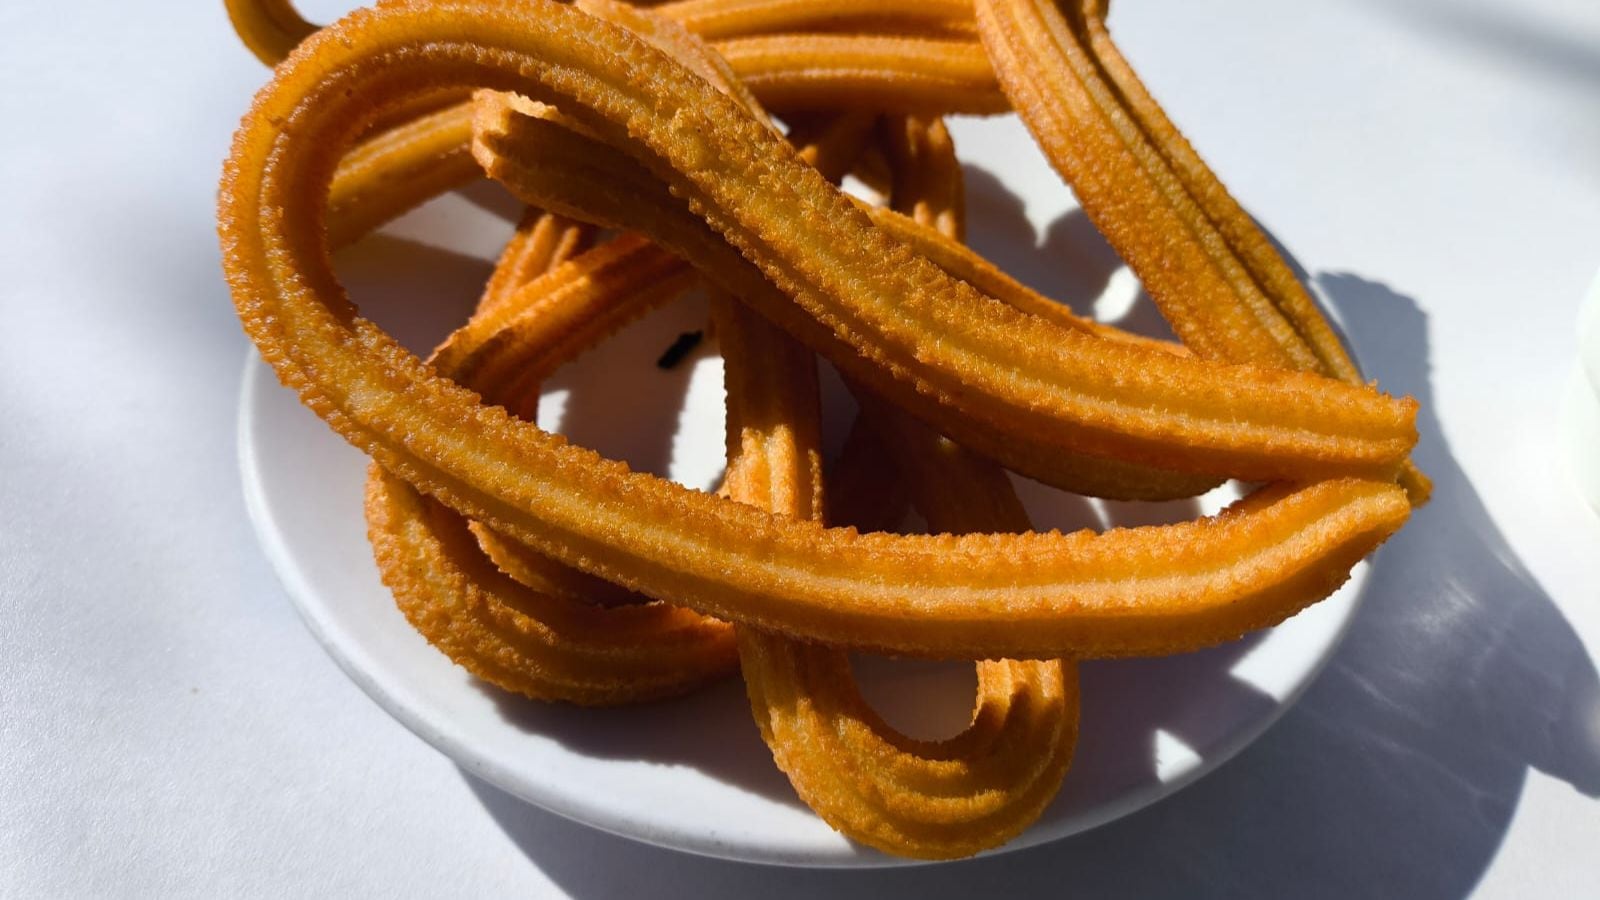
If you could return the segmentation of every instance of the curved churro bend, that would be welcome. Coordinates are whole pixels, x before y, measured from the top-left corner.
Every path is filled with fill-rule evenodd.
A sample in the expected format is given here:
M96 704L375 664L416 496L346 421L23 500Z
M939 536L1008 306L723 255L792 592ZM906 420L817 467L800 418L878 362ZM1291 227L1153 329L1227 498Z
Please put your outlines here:
M845 108L942 113L993 114L1009 111L1009 103L1000 91L982 46L975 40L878 35L780 34L727 39L714 45L762 103L778 111Z
M413 627L447 656L482 679L532 698L595 705L634 703L683 693L730 673L736 661L732 630L725 624L664 603L624 605L630 598L615 586L542 557L449 510L374 463L369 473L366 509L370 539L382 578ZM461 329L446 344L452 358L471 361L473 350L514 344L537 376L671 294L642 271L633 277L592 278L603 266L579 264L583 257L603 256L614 269L628 270L629 257L603 247L572 260L567 258L583 241L582 231L548 214L529 214L503 253L475 315L498 315L505 323L501 335L516 335L496 345L494 334ZM525 387L480 377L474 384L502 400ZM514 282L542 269L547 273L518 287ZM457 376L446 358L440 372ZM475 347L462 346L481 335L487 337ZM505 316L506 308L518 308L522 315Z
M1312 296L1258 224L1240 205L1167 116L1113 42L1105 23L1106 0L1080 0L1081 26L1102 73L1109 77L1124 108L1131 114L1260 288L1292 326L1298 341L1318 360L1316 370L1351 383L1365 383L1365 379ZM1409 458L1402 466L1398 480L1416 506L1426 502L1432 491L1431 481Z
M1054 167L1072 187L1086 212L1136 273L1184 343L1202 357L1320 372L1358 385L1364 381L1313 300L1272 245L1168 119L1115 47L1104 24L1104 3L1097 0L977 0L976 10L980 33L1004 89ZM1427 499L1428 480L1407 460L1398 472L1414 503Z
M487 682L533 698L591 705L630 703L679 694L726 675L734 663L731 631L723 624L665 603L605 607L528 589L502 573L481 553L461 518L374 464L368 485L367 506L369 533L384 581L412 625L450 658Z
M525 201L610 227L654 234L743 297L766 296L769 306L782 306L787 301L771 283L672 196L658 180L621 152L566 129L548 118L527 114L541 111L527 102L508 95L480 93L479 133L475 149L490 173ZM957 422L944 424L981 452L1006 459L1013 467L1085 494L1123 498L1156 499L1193 496L1214 486L1216 479L1158 470L1114 460L1056 451L1030 457L1031 448L1019 445L1007 435ZM875 221L891 222L889 232L904 235L915 249L935 251L950 273L1004 288L1003 296L1021 309L1100 335L1116 330L1072 316L1067 310L1022 288L954 242L895 213L864 208ZM847 369L865 366L844 349L835 357ZM1119 339L1152 344L1146 339L1115 333ZM911 391L907 403L927 402Z
M914 35L970 36L974 31L971 0L678 0L654 7L652 11L680 22L687 28L707 41L785 32L844 31Z
M1055 795L1070 760L1076 736L1076 669L1058 662L978 662L978 693L971 725L955 738L934 742L911 740L887 725L860 696L846 652L741 625L737 630L741 666L756 721L780 768L787 774L800 797L830 825L855 840L895 854L934 859L969 855L1008 841L1032 822ZM815 366L808 351L750 311L727 304L718 307L717 331L725 358L731 440L737 436L729 469L742 477L730 484L731 496L797 517L817 515L814 483L817 476ZM954 530L958 518L978 528L1028 528L1027 519L986 519L980 511L997 507L991 488L1010 494L1005 478L967 481L960 465L936 451L912 477L936 476L939 481L923 481L921 493L941 493L947 500L927 506L934 526Z
M489 681L539 699L611 705L644 701L687 691L730 672L734 659L728 626L661 605L610 612L599 608L636 603L642 599L615 585L567 567L477 522L468 523L482 552L505 576L492 575L461 541L460 519L374 467L368 490L372 541L384 581L394 590L400 607L423 635L454 660ZM431 360L441 373L485 392L487 398L532 419L541 377L628 319L687 288L692 272L629 234L574 258L589 236L587 227L573 225L556 216L530 211L503 251L471 322L453 333ZM806 153L825 156L863 127L844 122L841 129L820 129ZM656 31L650 37L657 42L685 41L685 35ZM674 47L680 55L702 54L702 63L713 63L697 45ZM639 16L629 9L603 9L625 20Z
M645 604L618 586L568 567L504 537L478 521L467 522L374 466L368 487L369 530L382 577L417 630L458 663L484 679L535 698L593 705L631 703L683 693L729 673L735 660L730 626L663 603ZM486 399L534 417L539 379L642 312L683 292L693 275L650 265L647 243L627 235L576 257L592 229L531 209L502 253L472 320L448 338L431 360L440 373L484 392ZM481 555L465 543L463 525L474 534Z
M1041 480L1091 494L1081 459L1062 450L1103 458L1100 470L1133 462L1193 469L1199 460L1219 453L1216 474L1262 479L1312 477L1350 471L1350 464L1314 463L1299 454L1321 455L1306 442L1335 422L1369 432L1375 425L1365 399L1327 397L1356 389L1325 378L1214 364L1155 351L1143 345L1095 340L1081 331L1018 315L945 274L880 229L830 187L837 208L821 217L797 201L766 213L771 220L794 223L792 229L730 232L754 244L742 253L684 212L682 199L642 205L641 196L667 197L666 189L618 150L593 144L565 147L546 122L518 113L514 102L480 105L473 150L490 174L524 200L580 217L643 230L849 372L971 448ZM576 175L587 169L596 189L583 199L587 206L561 205ZM1412 401L1393 401L1364 392L1392 413L1401 433L1409 433ZM1390 475L1396 454L1412 440L1404 436L1385 452L1373 475ZM1206 411L1225 408L1230 439L1209 431ZM1298 397L1315 408L1268 412L1274 397ZM829 247L828 265L812 259L806 247ZM1335 439L1348 451L1367 441L1346 435ZM1142 472L1126 481L1134 490L1154 477ZM1156 451L1137 435L1160 433ZM531 164L526 152L542 143L538 165ZM859 246L875 245L876 257L857 256ZM802 243L794 232L816 229L815 237ZM1262 470L1241 454L1271 461ZM829 228L850 213L848 228ZM1280 432L1277 440L1250 423ZM1233 444L1225 450L1211 442L1219 438ZM568 157L551 169L557 153Z
M975 40L910 40L898 35L766 35L753 43L723 47L738 63L738 74L749 80L769 104L786 108L799 101L826 106L854 106L997 113L1008 107ZM374 121L369 138L353 149L335 177L329 203L337 210L330 222L330 240L336 248L441 193L463 185L482 174L468 153L471 110L467 103L452 103L448 91L441 96L425 96ZM275 65L316 28L284 0L227 0L228 12L240 39L266 64ZM725 33L736 37L746 33L727 26L741 22L756 30L782 21L798 29L835 22L839 11L827 6L765 1L744 4L735 19L719 19ZM612 8L606 16L635 31L673 21L673 3L645 17ZM948 0L927 9L899 0L881 9L914 24L950 12ZM748 97L746 83L734 77L733 89ZM715 64L734 74L721 58ZM693 26L694 14L680 24Z
M482 177L482 172L470 152L471 104L457 104L424 115L409 122L376 133L346 154L335 175L329 195L329 243L336 248L351 242L431 198Z
M317 30L317 26L301 17L290 0L224 0L227 13L238 37L259 60L268 66L275 66L283 59L305 38Z
M1000 322L977 342L1035 337L996 301L986 304L865 225L866 220L765 129L699 80L625 32L555 3L528 2L538 15L515 16L487 5L394 6L359 12L304 42L261 93L238 133L225 173L219 212L224 261L241 319L278 375L339 432L411 484L557 558L640 591L723 617L846 646L871 646L930 656L1061 656L1168 652L1209 644L1278 620L1331 591L1352 565L1401 524L1410 508L1394 485L1351 479L1261 490L1213 520L1105 533L912 537L865 535L793 521L637 474L542 432L437 376L352 309L329 269L322 227L326 189L340 155L367 113L403 96L416 79L511 89L554 100L604 139L628 146L753 253L767 257L772 221L807 225L777 239L799 256L821 249L810 229L841 227L846 258L820 262L776 255L832 287L850 280L880 296L879 274L893 275L894 303L937 313L977 307ZM1266 383L1324 414L1329 390L1353 404L1334 426L1361 431L1364 412L1394 417L1358 442L1400 432L1385 460L1396 459L1410 443L1410 408L1364 391L1289 373L1220 368L1206 373L1229 390ZM864 346L882 360L896 325L870 296L854 320L873 329ZM1187 360L1082 336L1081 341L1137 359L1147 371ZM1012 375L1062 364L1032 359L1037 350L1013 359ZM810 309L838 308L838 290L804 296ZM979 381L967 396L999 402L994 386ZM938 372L940 352L929 347L917 370ZM1048 329L1050 351L1073 338L1070 329ZM1043 425L1065 412L1048 403L1036 413ZM856 253L875 271L872 279L853 266Z
M1077 722L1077 668L1063 661L985 661L977 664L977 699L968 729L944 741L913 741L886 724L861 697L846 652L740 626L738 636L741 663L756 720L779 765L808 804L838 830L859 841L896 854L933 859L966 856L1004 843L1032 823L1056 794L1073 754ZM935 531L1026 531L1032 528L1003 471L936 436L893 407L869 402L863 416L882 430L882 445L894 446L925 517ZM726 362L730 422L782 423L816 413L805 386L815 382L815 368L808 356L796 356L793 341L746 310L726 309L720 329ZM912 156L896 153L896 205L937 223L949 234L960 233L962 200L960 171L941 123L897 122L889 137L908 136L925 152ZM771 453L775 464L802 456L785 448L813 436L815 429L768 427L765 440L742 442L743 452ZM815 465L777 483L802 483ZM773 359L791 371L772 374ZM806 504L790 503L798 515Z

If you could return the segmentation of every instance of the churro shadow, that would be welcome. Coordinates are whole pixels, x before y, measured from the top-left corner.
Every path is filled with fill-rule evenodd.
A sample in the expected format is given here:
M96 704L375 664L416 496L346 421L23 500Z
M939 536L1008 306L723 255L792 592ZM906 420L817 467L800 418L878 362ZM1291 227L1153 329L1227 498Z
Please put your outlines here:
M914 895L934 900L975 895L1194 897L1313 897L1392 896L1451 898L1467 895L1497 851L1530 768L1566 782L1588 797L1600 794L1600 679L1576 632L1512 551L1451 453L1433 411L1425 317L1414 301L1376 282L1345 274L1323 274L1314 284L1346 320L1367 371L1392 390L1412 393L1423 403L1417 461L1435 479L1435 497L1375 560L1364 603L1330 666L1291 711L1241 756L1189 788L1139 813L1057 844L945 866L879 871L787 871L777 879L769 867L699 858L600 833L530 806L474 779L466 779L490 814L540 869L574 897L610 897L642 890L653 896L868 897ZM1086 684L1085 703L1112 703L1105 688Z

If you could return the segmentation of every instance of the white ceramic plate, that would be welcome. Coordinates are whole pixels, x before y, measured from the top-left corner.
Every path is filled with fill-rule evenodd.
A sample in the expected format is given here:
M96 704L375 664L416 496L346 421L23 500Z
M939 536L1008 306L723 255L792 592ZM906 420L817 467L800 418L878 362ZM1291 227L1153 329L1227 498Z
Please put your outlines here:
M266 553L312 631L349 675L391 714L468 771L529 802L597 828L666 847L730 859L809 866L886 866L903 862L854 845L830 830L795 798L756 734L738 679L687 698L643 707L595 711L535 704L483 686L426 644L406 623L378 578L365 537L361 500L366 461L310 414L253 355L245 371L239 425L241 469L249 510ZM1065 787L1038 823L1004 850L1037 845L1108 822L1172 793L1236 754L1290 706L1328 659L1352 616L1367 568L1363 565L1341 592L1278 628L1211 651L1164 659L1085 664L1081 742ZM714 484L722 465L720 362L707 347L671 373L656 369L655 356L680 333L703 327L704 305L690 299L647 317L549 383L540 422L611 455L700 488ZM475 203L450 197L341 257L342 273L363 310L415 347L426 347L463 315L507 226L493 194L478 192ZM1134 287L1106 258L1107 251L1066 212L1070 201L1045 171L990 165L1004 176L969 175L974 243L1049 288L1098 294L1097 311L1126 306ZM957 730L971 703L971 666L863 660L864 690L895 724L917 736L934 737ZM1185 519L1227 501L1224 493L1195 504L1130 505L1089 503L1019 481L1022 494L1040 528ZM975 155L982 158L1026 138L1002 123L958 130L991 136ZM1048 184L1059 197L1057 210L1023 209L1028 183ZM1047 273L1065 260L1085 285L1050 283ZM837 402L828 429L837 439L846 410Z

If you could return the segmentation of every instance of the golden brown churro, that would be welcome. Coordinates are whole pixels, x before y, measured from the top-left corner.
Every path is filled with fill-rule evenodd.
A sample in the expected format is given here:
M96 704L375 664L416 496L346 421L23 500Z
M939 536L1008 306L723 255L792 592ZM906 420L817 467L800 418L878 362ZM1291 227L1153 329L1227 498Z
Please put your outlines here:
M652 11L682 23L687 29L708 41L784 32L847 31L912 35L971 35L974 31L971 0L679 0L657 6Z
M265 361L337 432L373 458L366 509L378 569L411 624L446 655L488 682L543 700L615 705L683 693L740 667L759 730L802 799L842 834L888 852L931 859L975 854L1020 834L1056 795L1077 741L1077 658L1167 654L1205 647L1278 622L1328 594L1406 519L1427 485L1405 458L1415 440L1415 404L1365 385L1309 294L1153 100L1109 39L1102 2L1026 0L680 0L647 10L608 0L384 0L318 32L282 0L228 0L229 15L251 51L278 68L236 133L218 202L224 266L241 320ZM690 490L575 446L535 425L540 385L553 371L641 314L703 282L709 289L728 393L728 468L718 493ZM1013 106L1172 322L1184 346L1124 333L1034 292L964 245L963 171L941 113L1000 113ZM423 362L357 313L332 270L328 252L482 171L530 204L471 317ZM897 733L861 698L849 650L980 661L973 720L957 737L925 742ZM1217 516L1179 524L1063 534L1035 532L1002 466L1057 486L1121 499L1191 496L1230 476L1267 483ZM824 486L816 353L834 363L861 413ZM840 192L838 179L853 167L889 198L883 209ZM891 534L909 501L937 534Z
M741 667L757 723L777 762L810 808L846 836L891 852L927 858L954 858L996 846L1027 827L1055 794L1071 757L1076 731L1075 671L1059 662L979 662L978 699L970 728L943 742L914 742L889 727L862 699L845 652L742 626L738 632ZM731 498L795 518L817 518L823 509L816 363L807 349L748 310L723 297L713 306L724 359L728 401L729 475L725 486ZM933 528L942 531L1028 531L1031 527L1002 471L970 456L913 423L889 424L904 413L872 408L869 417L885 425L885 439L906 455L920 505ZM897 179L896 206L916 211L949 235L961 232L963 204L960 169L942 122L896 122L899 132L917 151L895 155L908 177ZM837 159L829 177L837 177L848 160ZM905 149L891 132L891 145Z
M366 512L379 573L409 620L437 648L480 678L532 698L595 705L631 703L682 693L730 673L735 661L732 629L722 623L664 603L627 604L627 596L613 585L560 565L455 514L374 464L369 475ZM606 246L569 260L582 235L550 214L527 217L502 256L474 319L493 318L503 323L499 331L465 328L454 334L434 360L442 373L463 379L501 401L538 388L498 377L494 368L472 367L480 355L520 353L524 366L511 371L536 378L672 293L669 286L640 290L652 273L629 269L630 256ZM541 269L546 273L515 287L513 282Z
M1356 384L1365 382L1313 300L1253 220L1241 208L1154 101L1110 39L1101 0L977 0L979 30L1008 96L1056 169L1071 186L1090 217L1136 273L1184 343L1204 357L1319 372ZM1407 461L1399 473L1414 502L1423 502L1429 490L1427 479Z
M227 13L238 37L255 56L268 66L274 66L287 56L302 40L316 31L317 26L301 17L289 0L224 0Z
M752 87L773 105L851 105L874 110L877 102L896 108L993 113L1007 108L978 45L969 32L964 39L912 40L903 35L767 35L750 43L733 42L722 48L750 84L733 78L733 89L747 96ZM329 235L336 247L446 191L464 184L481 174L468 155L471 108L444 95L421 96L373 121L371 137L353 149L336 176L330 200L335 209ZM275 65L316 28L284 0L227 0L229 15L241 39L268 65ZM799 29L838 23L838 8L765 0L729 10L734 18L711 16L733 38L765 32L780 23ZM681 14L680 32L702 21L701 10L665 5L648 18L606 4L606 17L637 32L646 28L661 32ZM918 13L899 0L877 12L924 23L950 18L951 4L935 4ZM682 60L682 43L664 48ZM713 64L732 76L733 70L720 58Z
M980 114L995 114L1010 109L1000 91L981 45L973 40L872 35L780 34L722 40L714 45L762 103L779 111L847 108Z
M322 226L326 183L365 110L382 107L419 81L515 88L552 99L587 126L646 158L785 284L795 306L764 311L815 336L821 320L848 314L856 329L833 336L872 355L874 381L946 373L964 392L948 406L987 420L977 402L1023 414L1001 417L1002 430L1036 424L1060 436L1080 387L1040 388L1068 372L1115 394L1126 382L1169 389L1199 431L1174 441L1199 460L1235 459L1211 439L1243 431L1260 450L1261 470L1327 471L1327 455L1369 446L1387 471L1411 443L1411 406L1310 375L1229 367L1201 368L1210 387L1153 384L1149 374L1192 361L1044 326L981 297L883 235L775 136L701 81L628 33L567 7L529 1L541 15L513 15L487 5L392 6L355 14L308 40L279 71L241 127L226 171L220 214L225 265L242 320L268 362L333 427L392 471L455 508L564 561L654 597L679 600L702 612L828 642L938 656L1131 655L1204 646L1274 622L1321 597L1404 520L1408 506L1394 487L1345 477L1294 489L1265 489L1211 521L1106 533L908 537L859 534L788 520L641 475L545 434L439 377L352 310L327 267ZM918 329L971 319L976 307L989 317L956 349L918 339ZM1105 372L1079 372L1061 345L1137 360L1108 382ZM1112 444L1172 449L1169 436L1111 427ZM984 350L1011 350L1005 387L982 375ZM1259 391L1262 422L1235 398ZM1012 390L1020 374L1041 385L1017 399ZM808 258L823 247L835 254L825 262ZM1231 419L1205 420L1207 406Z
M996 846L1024 830L1055 795L1070 761L1076 737L1077 700L1075 668L1058 662L995 661L978 663L978 694L971 726L953 738L934 742L910 740L887 725L861 697L845 652L742 626L737 630L741 666L758 727L802 799L832 826L858 841L890 852L925 858L955 858ZM739 428L738 458L760 457L760 466L729 466L745 475L731 495L798 517L816 515L814 481L821 472L815 445L815 366L803 348L749 311L721 306L717 330L727 363L730 429ZM1026 530L1030 525L1000 471L979 459L895 436L914 463L908 467L925 514L935 529ZM1010 515L986 515L984 511L1001 509Z
M486 94L479 97L478 134L475 151L490 173L527 202L614 228L625 228L662 236L665 243L718 278L725 289L740 291L741 298L762 297L772 306L787 302L780 292L627 155L561 127L546 118L518 113L531 110L527 103L502 94ZM1216 484L1212 478L1166 472L1117 460L1059 451L1042 452L1020 444L1013 436L957 421L946 421L944 431L959 433L970 447L1008 461L1016 469L1089 494L1125 498L1158 499L1192 496ZM1108 327L1089 323L1004 279L991 277L970 253L935 231L919 227L894 213L878 211L871 216L898 219L890 233L904 233L918 250L937 248L939 262L957 277L971 276L1020 291L1001 295L1020 309L1087 331L1104 334ZM841 348L833 358L845 368L861 367ZM1129 337L1130 342L1151 346L1148 340ZM909 403L921 403L913 392Z
M720 237L683 211L682 200L641 203L639 198L667 196L637 165L625 188L617 178L630 167L626 153L593 144L561 151L561 137L547 124L506 103L482 107L474 151L489 172L524 200L577 217L643 230L847 371L969 446L1046 482L1116 496L1117 485L1087 485L1085 479L1124 460L1194 471L1202 459L1216 458L1214 474L1263 479L1354 473L1388 475L1412 439L1411 405L1315 376L1208 363L1126 343L1095 340L1080 331L1009 313L1000 302L975 292L881 230L830 187L823 185L832 213L820 219L801 202L765 211L771 221L793 221L788 231L731 229ZM1388 433L1384 449L1335 429L1335 421ZM570 157L558 179L545 161L559 150ZM1384 462L1360 465L1346 455L1371 452ZM1065 450L1102 458L1106 464L1093 468ZM1147 471L1127 480L1132 489L1155 482ZM1157 448L1142 447L1141 432L1161 434ZM872 260L853 251L870 241L880 253ZM1271 407L1299 396L1306 405L1289 411ZM540 166L528 165L526 149L541 145ZM946 378L963 386L963 394L939 391ZM583 192L574 176L585 166L591 170ZM1318 433L1336 432L1338 448L1324 444ZM903 267L884 272L884 260L906 260ZM1006 435L1006 446L986 447L996 433ZM825 263L810 247L833 248ZM750 244L736 253L727 240ZM1350 461L1329 465L1327 453Z

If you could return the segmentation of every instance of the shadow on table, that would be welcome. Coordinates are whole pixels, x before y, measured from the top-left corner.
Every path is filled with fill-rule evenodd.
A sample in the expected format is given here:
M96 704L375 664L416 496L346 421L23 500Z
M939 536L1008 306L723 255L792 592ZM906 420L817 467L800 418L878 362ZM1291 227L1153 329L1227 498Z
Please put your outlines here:
M1161 897L1463 897L1475 885L1502 841L1530 768L1600 797L1600 678L1574 630L1510 547L1452 455L1434 412L1426 317L1414 301L1379 283L1350 274L1323 273L1314 284L1341 316L1368 372L1392 392L1413 394L1422 403L1416 459L1436 482L1435 496L1377 559L1363 606L1333 662L1295 708L1239 758L1172 798L1113 824L1053 845L948 866L854 872L790 871L704 859L650 847L575 825L468 777L486 809L539 868L576 897L610 897L640 890L652 896L840 896L1101 895ZM999 224L978 231L974 244L1027 283L1068 300L1094 295L1111 278L1104 254L1085 234L1075 211L1055 222L1037 247L1015 200L989 174L968 167L973 210ZM1073 282L1058 278L1062 258L1087 260Z
M1366 5L1398 22L1426 32L1430 39L1462 43L1495 55L1509 63L1563 82L1586 82L1600 87L1600 47L1578 30L1548 12L1543 13L1527 4L1501 3L1462 3L1445 0L1364 1Z

